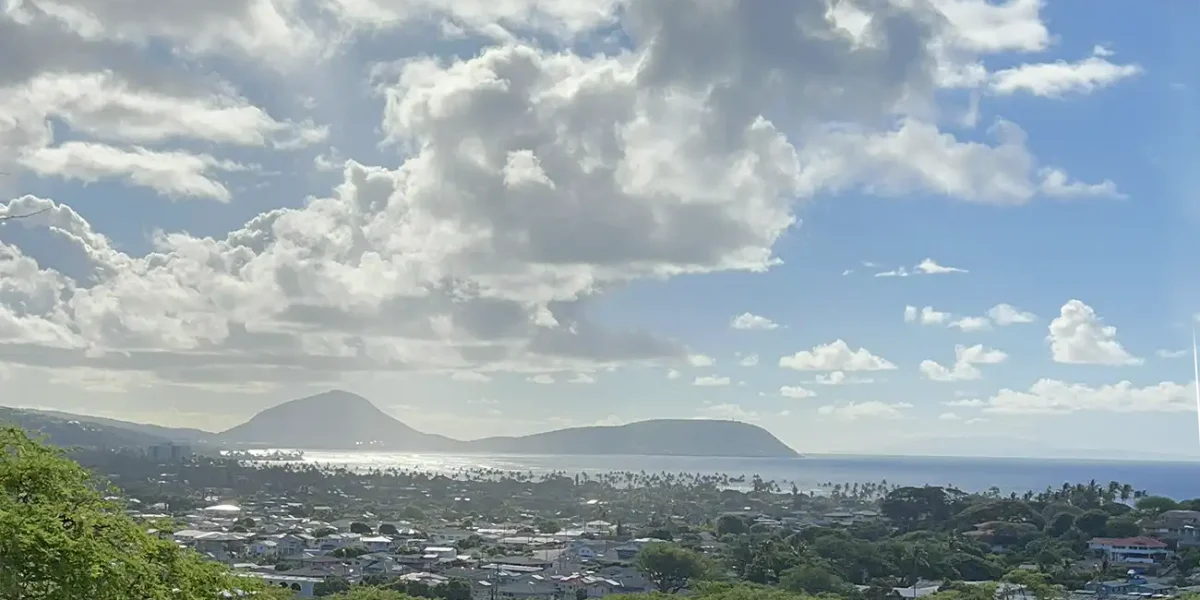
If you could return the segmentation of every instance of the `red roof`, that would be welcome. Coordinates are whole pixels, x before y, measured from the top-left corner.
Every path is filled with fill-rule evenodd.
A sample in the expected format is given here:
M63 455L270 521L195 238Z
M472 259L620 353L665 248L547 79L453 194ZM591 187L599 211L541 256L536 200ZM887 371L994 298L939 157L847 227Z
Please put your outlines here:
M1165 548L1168 546L1163 542L1156 539L1144 536L1126 538L1093 538L1089 543L1094 544L1112 546L1139 547L1148 548Z

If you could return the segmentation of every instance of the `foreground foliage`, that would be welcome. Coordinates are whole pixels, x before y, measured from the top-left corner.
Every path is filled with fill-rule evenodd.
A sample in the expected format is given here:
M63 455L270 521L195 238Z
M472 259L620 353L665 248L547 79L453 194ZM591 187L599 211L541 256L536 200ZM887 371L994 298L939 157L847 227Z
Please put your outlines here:
M223 591L238 589L255 592L255 581L230 575L222 565L208 562L195 553L183 551L172 542L154 537L122 512L120 505L105 499L102 489L87 470L62 455L61 451L35 441L19 428L0 427L0 597L9 600L128 600L132 599L213 600Z

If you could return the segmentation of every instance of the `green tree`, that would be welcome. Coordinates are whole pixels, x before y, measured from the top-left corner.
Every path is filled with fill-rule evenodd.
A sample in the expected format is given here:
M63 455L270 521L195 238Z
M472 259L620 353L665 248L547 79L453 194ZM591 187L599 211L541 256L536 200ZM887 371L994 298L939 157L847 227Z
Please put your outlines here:
M1178 503L1172 499L1160 496L1146 496L1139 499L1135 502L1135 507L1139 510L1154 514L1158 514L1170 510L1178 509Z
M1104 535L1107 524L1110 515L1103 510L1093 509L1084 512L1075 519L1074 525L1086 535L1092 537Z
M319 597L328 596L350 590L351 586L349 582L343 578L335 577L318 583L314 586L313 595Z
M9 600L121 600L136 599L211 600L223 591L260 589L253 581L231 575L224 567L146 533L143 526L126 516L119 504L103 499L116 492L100 485L86 469L65 457L62 451L33 440L22 430L12 426L0 428L0 597Z
M802 564L786 570L780 579L780 585L787 590L815 595L825 593L834 593L844 590L847 585L839 577L827 569L812 564Z
M358 522L352 522L349 527L350 532L355 534L366 535L373 533L372 528L368 525L364 523Z
M1105 535L1109 537L1119 538L1136 536L1140 534L1141 528L1135 520L1127 517L1116 517L1107 519L1105 530Z
M553 534L557 533L562 529L559 523L551 519L541 519L536 524L537 531L544 534Z
M642 548L635 558L635 566L653 582L659 591L667 593L675 593L685 588L692 581L702 579L709 574L708 564L703 556L695 552L668 543L651 543Z
M739 535L747 533L749 529L744 519L738 515L727 514L718 518L716 525L717 536L734 535Z
M399 532L395 525L390 523L384 523L379 526L379 532L381 535L394 536L398 535Z

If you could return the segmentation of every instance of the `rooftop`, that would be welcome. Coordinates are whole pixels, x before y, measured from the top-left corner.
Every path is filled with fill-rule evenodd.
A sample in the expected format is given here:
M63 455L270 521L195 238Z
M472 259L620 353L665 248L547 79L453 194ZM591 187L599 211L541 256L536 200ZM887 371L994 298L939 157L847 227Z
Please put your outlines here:
M1167 548L1165 543L1156 539L1144 536L1136 536L1138 537L1120 538L1094 538L1089 542L1092 544L1114 546L1152 548Z

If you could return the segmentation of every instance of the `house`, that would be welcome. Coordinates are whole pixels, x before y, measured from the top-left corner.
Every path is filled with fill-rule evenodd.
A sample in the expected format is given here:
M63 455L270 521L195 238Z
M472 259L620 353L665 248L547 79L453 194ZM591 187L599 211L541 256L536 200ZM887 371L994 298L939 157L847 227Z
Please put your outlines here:
M528 574L508 580L499 582L496 586L496 595L502 598L517 599L549 599L556 598L562 595L564 589L557 582L547 577L537 574Z
M446 528L441 529L427 531L429 543L441 546L448 546L477 534L473 531L464 529Z
M424 548L421 558L428 562L443 562L456 560L458 556L458 552L456 548L447 546L429 546Z
M1128 538L1093 538L1088 545L1089 549L1103 554L1111 562L1142 563L1158 563L1173 555L1164 542L1150 537L1139 536Z
M263 539L261 540L256 540L249 545L248 550L253 554L261 556L271 556L276 555L279 543L275 540L271 539Z
M369 552L386 552L395 548L395 544L391 538L384 536L363 537L358 541L366 547Z
M553 564L554 561L534 556L505 556L503 557L497 557L490 559L491 563L504 567L518 566L519 567L534 567L541 570L548 570Z
M1133 575L1123 580L1097 581L1087 583L1085 589L1092 592L1098 597L1104 597L1118 595L1153 596L1166 595L1174 590L1173 586L1163 583L1148 581L1144 576Z
M334 533L316 540L316 548L323 552L331 552L341 548L351 547L359 545L362 535L351 533Z
M1184 510L1169 510L1161 514L1151 523L1146 526L1147 531L1152 532L1156 538L1175 541L1179 547L1191 547L1200 546L1200 511Z
M315 538L307 534L284 534L273 537L276 544L276 554L280 556L290 556L299 554L314 544Z

